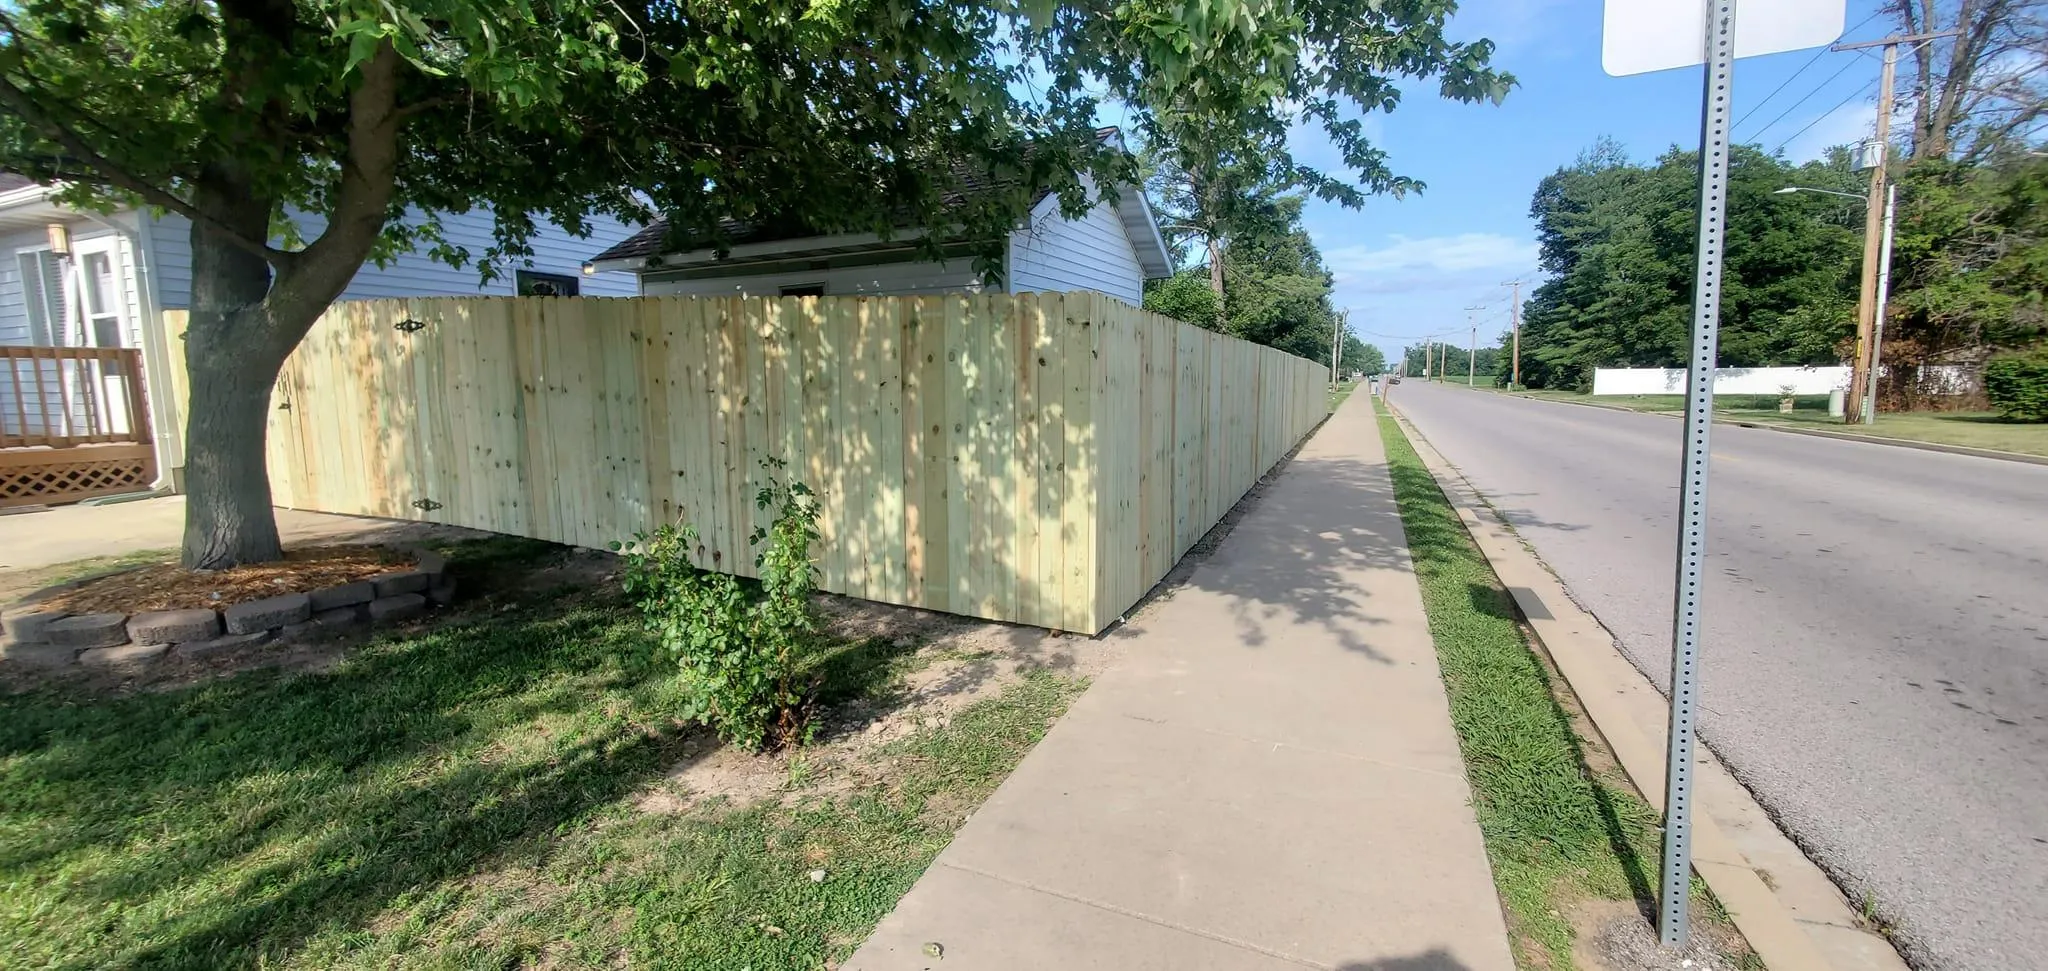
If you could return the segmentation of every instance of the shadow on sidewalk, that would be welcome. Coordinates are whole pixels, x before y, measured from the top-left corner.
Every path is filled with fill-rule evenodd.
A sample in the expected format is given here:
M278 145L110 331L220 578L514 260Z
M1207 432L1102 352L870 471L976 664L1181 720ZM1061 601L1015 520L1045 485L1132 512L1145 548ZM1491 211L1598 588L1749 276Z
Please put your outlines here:
M1381 463L1329 453L1302 456L1298 448L1257 482L1145 597L1126 614L1138 627L1155 602L1169 600L1185 587L1213 592L1228 597L1241 645L1256 648L1268 646L1267 628L1272 622L1311 624L1327 630L1344 648L1386 665L1394 663L1360 632L1388 623L1356 581L1356 571L1382 569L1413 573L1387 472ZM1301 447L1332 431L1327 423Z
M1469 971L1469 967L1441 949L1434 949L1409 957L1399 957L1348 963L1338 966L1337 971Z

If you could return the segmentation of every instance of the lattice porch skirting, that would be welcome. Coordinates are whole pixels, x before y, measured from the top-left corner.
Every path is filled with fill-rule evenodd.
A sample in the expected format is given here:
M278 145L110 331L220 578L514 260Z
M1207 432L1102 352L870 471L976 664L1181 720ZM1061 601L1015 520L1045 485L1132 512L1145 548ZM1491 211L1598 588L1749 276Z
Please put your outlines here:
M149 445L125 443L58 448L25 448L0 450L0 507L70 502L100 496L148 490L156 475L154 451Z

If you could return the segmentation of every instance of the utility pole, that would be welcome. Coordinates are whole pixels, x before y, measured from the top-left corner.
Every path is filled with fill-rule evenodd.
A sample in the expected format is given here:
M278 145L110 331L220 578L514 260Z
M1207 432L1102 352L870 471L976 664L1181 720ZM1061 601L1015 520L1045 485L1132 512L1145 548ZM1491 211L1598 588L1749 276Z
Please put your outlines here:
M1340 372L1342 345L1342 336L1348 328L1348 311L1338 313L1338 317L1333 321L1333 333L1331 357L1331 389L1333 393L1337 390Z
M1859 403L1866 400L1868 386L1876 381L1873 355L1880 268L1880 239L1888 178L1890 118L1894 109L1896 67L1899 44L1929 41L1958 34L1953 31L1894 36L1868 42L1832 45L1830 51L1840 51L1884 47L1873 139L1874 158L1866 199L1866 220L1858 304L1857 339L1844 415L1844 423L1861 423L1869 421Z
M1864 400L1866 383L1873 379L1868 370L1868 356L1875 319L1875 301L1878 267L1878 238L1881 231L1882 205L1889 151L1889 121L1893 107L1897 44L1885 44L1875 125L1875 161L1870 174L1858 308L1857 339L1848 399L1852 406L1844 409L1845 423L1862 422L1862 410L1858 405Z
M1862 400L1863 422L1874 425L1878 392L1880 364L1890 280L1894 223L1898 186L1893 184L1888 187L1883 222L1883 236L1881 244L1880 263L1869 365L1870 378L1867 383L1865 396Z
M1476 313L1483 308L1475 306L1468 308L1468 324L1470 328L1470 335L1468 341L1468 388L1476 386Z
M1504 284L1513 288L1510 307L1513 341L1510 390L1516 390L1521 386L1519 364L1519 302L1519 289L1523 282L1518 280Z

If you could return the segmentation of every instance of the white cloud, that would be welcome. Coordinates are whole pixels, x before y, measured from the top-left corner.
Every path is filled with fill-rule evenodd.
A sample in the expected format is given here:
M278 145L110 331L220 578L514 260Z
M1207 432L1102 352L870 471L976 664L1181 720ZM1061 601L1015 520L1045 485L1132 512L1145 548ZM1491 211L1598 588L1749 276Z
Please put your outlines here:
M1454 235L1418 238L1395 236L1387 246L1345 246L1325 251L1324 256L1340 286L1370 292L1450 288L1470 285L1474 277L1513 275L1533 269L1539 252L1535 241L1494 233L1464 233Z

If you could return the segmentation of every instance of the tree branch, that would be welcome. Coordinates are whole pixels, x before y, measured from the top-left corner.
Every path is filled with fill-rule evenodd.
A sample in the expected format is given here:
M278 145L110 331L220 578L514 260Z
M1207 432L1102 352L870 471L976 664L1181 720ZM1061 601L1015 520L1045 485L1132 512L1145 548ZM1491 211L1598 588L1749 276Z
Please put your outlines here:
M372 57L359 65L360 81L349 97L347 145L327 224L321 234L296 255L302 258L290 273L280 272L269 300L276 308L270 319L309 326L314 315L339 295L359 269L386 224L395 190L400 119L396 100L401 59L390 42L385 39ZM291 335L294 344L303 332Z
M473 92L466 91L460 94L438 96L426 98L416 102L398 107L392 113L397 120L404 120L429 110L448 105L460 103L469 100L473 97Z
M269 247L262 240L252 240L231 230L223 223L167 191L132 175L96 151L72 130L42 110L35 101L4 77L0 77L0 103L37 127L66 151L99 173L111 185L133 193L147 202L206 224L220 232L237 246L282 269L294 262L295 255Z

